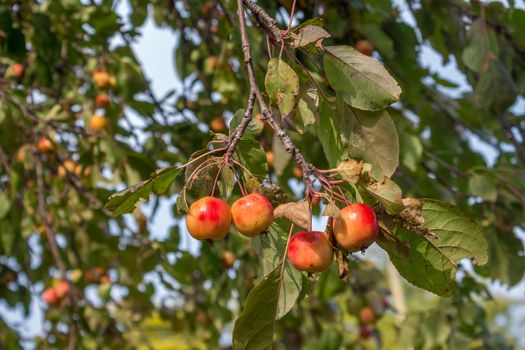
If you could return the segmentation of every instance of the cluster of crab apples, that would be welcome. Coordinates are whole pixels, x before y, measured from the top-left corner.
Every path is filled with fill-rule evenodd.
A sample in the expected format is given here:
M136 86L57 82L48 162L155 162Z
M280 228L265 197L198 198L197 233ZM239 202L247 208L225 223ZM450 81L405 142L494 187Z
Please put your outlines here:
M208 196L195 201L190 207L186 219L186 224L189 232L192 237L199 240L221 240L229 234L232 221L236 228L242 235L252 238L264 233L274 221L274 210L272 204L262 193L251 193L235 201L231 207L222 199ZM339 247L349 252L356 252L365 249L376 240L378 233L378 225L374 211L368 205L361 203L347 205L340 212L340 217L335 218L333 228L334 236ZM301 231L295 233L290 240L287 254L290 261L297 270L304 271L311 273L325 271L330 267L334 255L333 248L325 232L315 231Z
M117 83L117 80L115 76L110 74L103 68L99 67L93 71L92 76L94 85L100 90L103 90L98 93L95 99L95 108L98 110L107 110L111 103L111 100L108 94L103 91L107 90L111 90L115 88ZM106 128L108 123L107 117L103 114L96 113L90 117L89 122L89 128L92 132L96 133L100 132Z

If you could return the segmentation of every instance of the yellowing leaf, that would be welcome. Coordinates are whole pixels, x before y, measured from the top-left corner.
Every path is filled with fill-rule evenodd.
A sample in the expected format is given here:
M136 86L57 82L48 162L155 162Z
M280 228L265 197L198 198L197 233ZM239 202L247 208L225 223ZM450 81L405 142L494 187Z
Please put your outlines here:
M277 105L283 119L293 111L297 102L299 94L299 78L293 69L284 61L278 58L272 58L268 64L268 69L265 80L266 89L271 101Z

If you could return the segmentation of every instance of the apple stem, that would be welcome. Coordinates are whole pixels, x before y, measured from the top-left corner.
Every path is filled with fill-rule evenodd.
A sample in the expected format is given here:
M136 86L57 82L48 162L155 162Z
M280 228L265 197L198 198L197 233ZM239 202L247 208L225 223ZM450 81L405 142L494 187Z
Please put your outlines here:
M236 172L234 170L234 176L241 192L242 196L246 196L247 194L247 193L244 187L240 178Z
M215 177L210 196L213 197L215 192L216 187L218 182L219 177L222 172L223 167L226 165L226 161L224 160L223 159Z
M289 33L293 22L296 5L296 0L293 0L292 7L290 15L289 23L287 28L286 31L282 32L282 36L283 38L286 37Z

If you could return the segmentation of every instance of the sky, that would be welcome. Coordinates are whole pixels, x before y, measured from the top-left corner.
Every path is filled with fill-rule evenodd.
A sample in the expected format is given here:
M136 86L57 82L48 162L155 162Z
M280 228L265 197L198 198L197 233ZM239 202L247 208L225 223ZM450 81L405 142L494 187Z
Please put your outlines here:
M181 90L181 84L176 74L174 55L177 39L175 34L172 30L155 27L150 17L142 31L142 36L134 45L134 49L143 67L146 76L152 83L152 88L157 96L161 96L171 89ZM35 295L32 299L30 316L24 320L21 308L9 309L4 303L0 303L0 313L5 321L21 330L24 335L29 338L43 333L43 310L45 303L40 299L40 295ZM176 198L163 198L159 209L150 227L153 238L164 239L168 237L170 227L177 223L180 229L182 250L197 251L199 243L191 239L182 220L178 220L173 216L171 208ZM464 76L460 73L453 58L447 64L443 63L441 56L428 46L424 46L420 55L420 61L434 72L457 84L457 88L443 91L455 96L468 91L469 87ZM498 295L522 300L525 304L525 280L517 286L508 291L504 286L492 285L491 290ZM480 151L489 164L493 164L496 154L494 150L480 140L473 137L469 140L473 148ZM394 4L400 9L400 16L405 22L414 26L415 22L404 0L393 0ZM367 256L375 256L374 260L382 261L386 259L384 252L376 248L367 252ZM313 223L313 230L323 230L327 221L322 218L316 218ZM513 107L516 112L525 113L525 99L521 98ZM120 0L118 8L119 13L125 15L129 10L127 1ZM156 302L166 295L168 291L162 290L156 296ZM525 8L525 0L516 1L516 7ZM525 313L525 306L516 312L516 318ZM96 290L92 289L87 294L92 298L96 298ZM112 295L118 298L120 291L114 290ZM146 279L155 281L155 277L149 275ZM148 210L148 203L143 207ZM33 347L28 343L27 348ZM116 39L114 45L119 43Z

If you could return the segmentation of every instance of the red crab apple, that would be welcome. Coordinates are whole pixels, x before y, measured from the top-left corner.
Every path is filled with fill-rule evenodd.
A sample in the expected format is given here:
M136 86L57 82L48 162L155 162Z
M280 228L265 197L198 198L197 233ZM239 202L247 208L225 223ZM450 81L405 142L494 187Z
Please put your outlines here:
M263 195L259 193L252 193L239 199L232 205L231 212L234 223L238 231L242 234L248 237L253 237L258 235L267 229L272 223L274 218L272 205L268 199Z
M59 298L55 289L56 288L50 287L43 292L42 297L44 301L48 304L55 304L57 301L58 303Z
M360 40L356 43L355 48L356 50L365 55L370 56L373 54L374 50L375 49L373 45L370 41L366 40L362 39L364 40Z
M341 218L336 219L334 223L334 229L335 237L340 246L346 250L352 252L354 252L365 249L376 240L378 233L378 226L376 217L374 211L367 204L359 203L347 206L341 210Z
M368 337L372 336L372 332L368 327L364 326L362 327L360 327L359 332L360 337L364 338L365 339L370 338Z
M100 93L102 94L97 95L95 99L95 107L98 108L107 108L110 104L110 99L108 95L104 93Z
M333 251L327 238L323 232L315 231L303 231L295 233L289 244L288 253L288 257L294 267L298 270L312 273L326 271L330 266L333 259Z
M49 139L45 137L41 137L38 141L37 143L37 147L38 151L42 154L47 154L51 153L54 149L54 145L53 144Z
M69 292L69 284L67 281L61 280L62 281L58 281L54 287L56 293L58 297L58 298L62 298L66 296Z
M12 76L16 78L20 78L24 73L24 67L22 64L16 63L15 65L14 63L11 67Z
M368 307L363 307L359 312L359 319L362 324L368 325L373 324L375 323L377 319L377 315L374 309L370 307L366 306Z
M192 204L186 218L186 224L189 232L192 237L199 240L209 239L216 240L222 239L228 234L231 223L231 212L226 202L220 199L208 196L200 199Z

